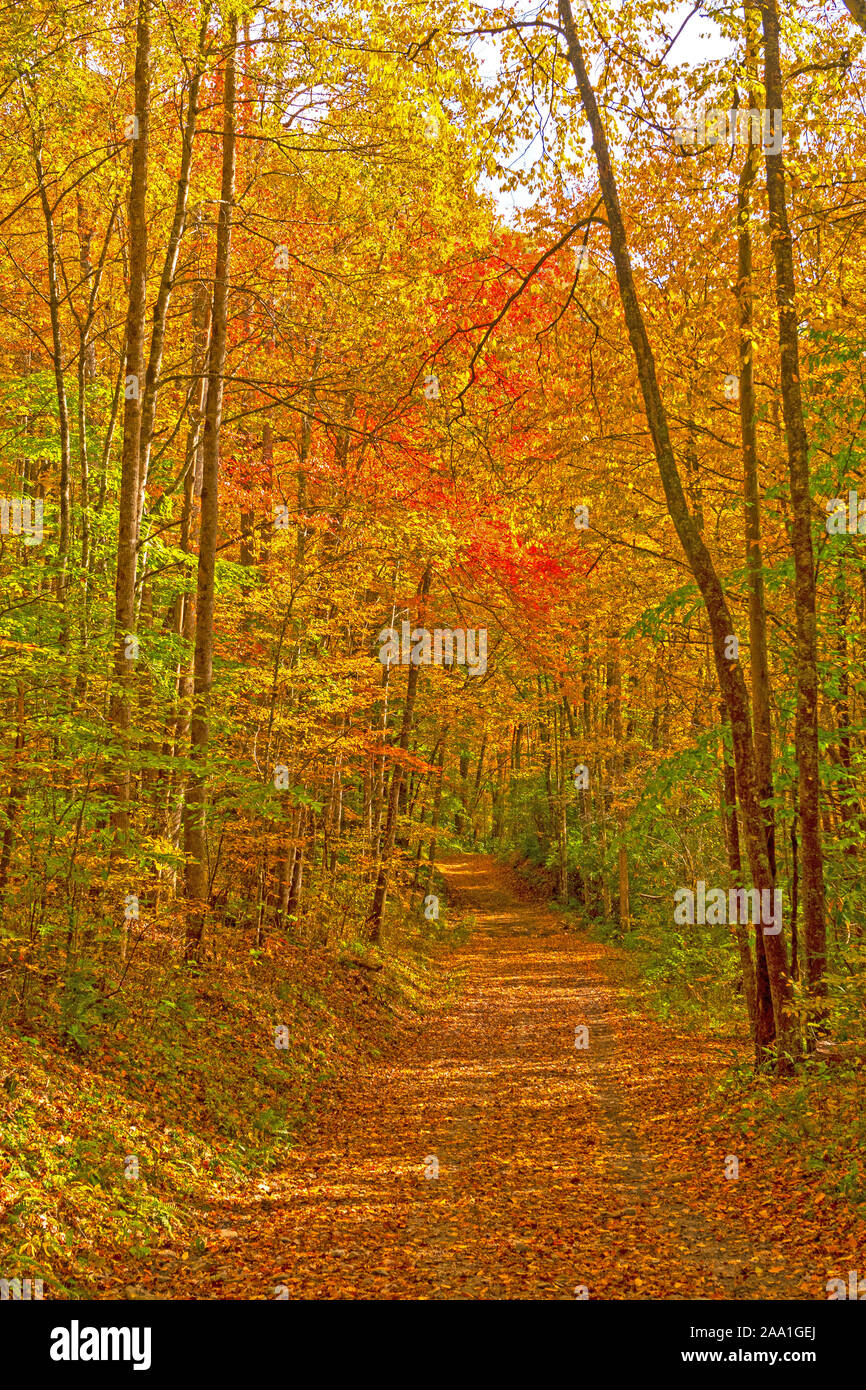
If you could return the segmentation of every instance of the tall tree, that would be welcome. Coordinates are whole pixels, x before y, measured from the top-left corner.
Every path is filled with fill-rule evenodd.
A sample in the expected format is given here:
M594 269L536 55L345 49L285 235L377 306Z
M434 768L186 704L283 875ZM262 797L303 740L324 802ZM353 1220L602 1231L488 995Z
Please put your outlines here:
M801 862L799 891L802 903L807 987L818 1020L823 1010L826 962L825 902L821 832L818 719L818 695L815 569L811 529L811 494L808 444L803 412L799 352L799 331L792 240L787 210L783 151L773 152L769 145L765 153L770 236L774 257L780 355L780 375L789 469L796 634L797 713L795 738L797 762ZM765 98L768 110L783 119L779 11L775 0L762 0Z
M117 769L116 803L111 821L123 842L129 830L131 783L128 737L131 721L131 697L134 651L139 463L146 321L146 290L148 243L147 207L151 60L151 0L139 0L137 13L134 82L134 113L125 131L132 144L131 176L128 208L129 266L129 287L124 348L125 359L123 427L115 597L115 634L114 679L110 708L111 723L121 738L124 765Z
M751 128L738 187L737 220L737 299L739 322L739 404L748 592L750 669L757 789L763 806L770 871L776 881L775 826L773 802L771 695L767 641L767 629L758 468L757 411L755 380L755 340L753 299L752 193L760 165L760 151ZM756 940L756 1036L761 1047L772 1042L774 1027L763 938L760 933ZM744 4L745 32L745 66L749 81L748 109L761 110L756 73L759 15L751 0Z
M201 511L197 576L193 708L191 723L191 757L193 764L186 793L184 823L184 846L187 857L186 892L190 905L187 934L189 951L193 954L201 947L209 889L206 844L207 761L210 738L210 705L213 674L216 557L219 517L219 482L220 440L227 342L229 285L236 156L236 70L237 20L233 15L228 22L228 42L224 76L222 167L211 319L211 342L207 374L207 396L204 421Z
M758 788L748 695L741 667L728 655L728 638L735 632L725 595L711 556L687 504L675 458L652 351L636 289L623 216L607 138L574 23L570 0L559 0L568 54L589 126L610 230L611 246L626 324L634 355L650 433L670 516L706 606L718 682L730 716L738 795L753 883L758 892L772 891L773 883L767 848L766 831ZM790 984L786 954L781 935L764 935L776 1028L779 1068L784 1068L793 1045L790 1010ZM759 922L755 932L764 931Z

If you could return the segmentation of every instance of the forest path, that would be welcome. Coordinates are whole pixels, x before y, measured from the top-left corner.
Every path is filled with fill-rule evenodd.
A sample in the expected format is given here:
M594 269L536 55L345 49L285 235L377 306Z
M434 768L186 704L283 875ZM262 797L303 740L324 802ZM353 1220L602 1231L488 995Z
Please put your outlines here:
M823 1298L828 1260L848 1258L848 1242L825 1252L820 1237L804 1240L802 1175L748 1153L746 1143L701 1127L708 1085L717 1080L731 1051L624 1011L618 986L602 968L610 949L580 933L564 931L558 914L532 900L509 871L488 856L450 855L441 866L450 896L477 917L471 941L457 953L465 981L459 997L396 1056L368 1066L342 1104L322 1111L277 1174L211 1213L213 1232L205 1255L156 1274L147 1298L575 1298L582 1285L590 1298ZM740 1179L725 1180L725 1158L731 1151L739 1156ZM576 1026L589 1028L589 1047L575 1049Z

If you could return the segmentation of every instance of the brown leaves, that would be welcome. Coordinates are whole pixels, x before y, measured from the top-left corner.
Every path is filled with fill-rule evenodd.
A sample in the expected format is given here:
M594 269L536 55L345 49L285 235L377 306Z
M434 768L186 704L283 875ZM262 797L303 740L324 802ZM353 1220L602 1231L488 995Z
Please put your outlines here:
M811 1176L810 1209L834 1207L820 1226L803 1227L803 1174L753 1136L734 1135L722 1110L708 1105L708 1093L729 1059L720 1045L625 1012L606 980L613 963L620 984L625 960L582 935L552 934L547 909L517 895L506 871L483 857L454 856L443 868L477 916L477 931L458 961L466 974L462 998L390 1058L367 1067L340 1104L329 1107L268 1183L215 1205L210 1221L220 1236L195 1268L174 1268L163 1297L273 1298L284 1288L290 1298L415 1299L570 1298L585 1284L592 1299L822 1298L830 1253L846 1268L856 1231L850 1211L829 1203ZM587 1020L591 1045L579 1053L573 1046L575 1020ZM740 1154L740 1178L727 1182L723 1168L728 1154Z

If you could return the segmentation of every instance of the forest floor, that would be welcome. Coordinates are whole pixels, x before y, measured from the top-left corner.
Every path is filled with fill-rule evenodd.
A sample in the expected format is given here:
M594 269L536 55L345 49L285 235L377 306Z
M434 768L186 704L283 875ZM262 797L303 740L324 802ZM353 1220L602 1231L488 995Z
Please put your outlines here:
M404 1038L393 1054L367 1064L348 1089L307 1125L283 1166L249 1189L210 1206L198 1251L168 1247L124 1272L126 1297L185 1299L551 1299L827 1299L826 1281L863 1267L866 1239L853 1205L823 1189L820 1172L803 1169L794 1146L774 1146L757 1123L736 1123L719 1099L718 1086L731 1061L732 1041L687 1034L638 1012L617 961L618 951L565 926L561 915L531 898L514 873L488 857L456 853L441 865L450 899L475 916L470 941L456 952L463 988L413 1038ZM575 1047L579 1026L588 1028L588 1047ZM730 1155L738 1159L739 1177L726 1178Z

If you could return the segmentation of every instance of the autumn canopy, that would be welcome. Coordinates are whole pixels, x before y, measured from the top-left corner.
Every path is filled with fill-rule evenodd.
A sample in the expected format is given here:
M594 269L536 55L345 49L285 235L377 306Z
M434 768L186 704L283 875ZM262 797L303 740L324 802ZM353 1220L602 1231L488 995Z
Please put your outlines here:
M297 1131L318 1085L373 1055L390 1008L424 1011L433 964L473 939L450 856L486 854L528 876L569 930L590 931L629 958L658 1016L728 1037L767 1084L835 1088L844 1152L851 1147L856 1074L838 1065L866 1050L863 853L866 830L866 435L866 146L863 5L726 4L600 3L511 6L135 0L66 5L38 0L0 14L0 1009L11 1061L35 1093L56 1065L72 1095L82 1061L113 1078L120 1108L166 1092L148 1123L167 1135L184 1089L194 1098L196 1143L165 1139L167 1173L227 1144L239 1172ZM97 1172L134 1150L121 1124L110 1159L95 1152L62 1172L82 1189L74 1221L48 1198L31 1213L9 1169L0 1189L23 1224L27 1269L88 1287L65 1231L90 1231Z

